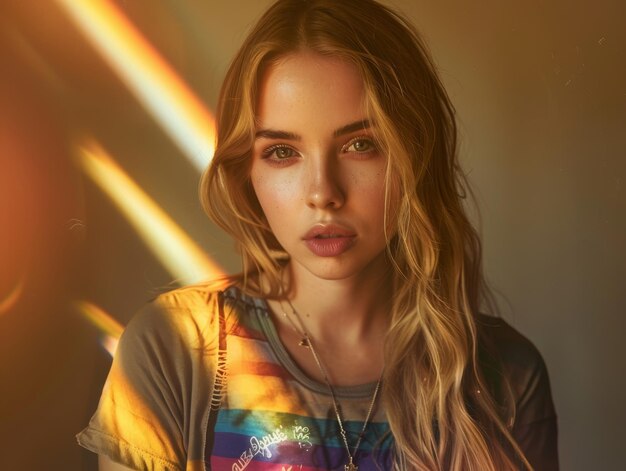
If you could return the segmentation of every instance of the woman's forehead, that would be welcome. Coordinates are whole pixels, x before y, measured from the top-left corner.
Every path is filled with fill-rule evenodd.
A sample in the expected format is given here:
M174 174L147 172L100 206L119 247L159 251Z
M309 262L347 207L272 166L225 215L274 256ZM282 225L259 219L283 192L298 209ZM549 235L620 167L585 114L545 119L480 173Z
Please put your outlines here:
M265 69L259 85L257 112L257 122L262 126L272 125L277 122L289 124L293 126L312 121L323 121L334 125L364 119L364 85L360 73L355 65L341 58L323 55L311 52L299 52L285 56Z

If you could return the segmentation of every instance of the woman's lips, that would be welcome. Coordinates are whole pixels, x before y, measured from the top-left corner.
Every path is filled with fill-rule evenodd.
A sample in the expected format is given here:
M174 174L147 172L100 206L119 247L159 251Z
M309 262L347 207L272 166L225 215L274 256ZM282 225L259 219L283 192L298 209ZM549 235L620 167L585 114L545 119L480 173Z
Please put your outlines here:
M315 255L323 257L332 257L340 255L349 249L354 243L356 236L353 232L345 228L334 226L314 226L303 238L306 245Z
M351 247L355 239L354 236L345 237L341 236L336 237L306 239L305 242L307 246L315 255L323 257L331 257L340 255Z

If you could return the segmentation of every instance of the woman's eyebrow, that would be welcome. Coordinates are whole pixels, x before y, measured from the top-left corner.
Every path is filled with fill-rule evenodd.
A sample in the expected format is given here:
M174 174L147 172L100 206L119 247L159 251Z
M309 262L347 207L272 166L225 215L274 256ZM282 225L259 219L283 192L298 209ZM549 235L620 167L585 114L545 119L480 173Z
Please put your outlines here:
M333 132L334 137L338 137L360 130L368 129L371 125L370 121L366 119L367 120L360 120L342 127Z
M263 138L270 139L280 139L300 141L301 137L294 133L285 131L266 129L262 129L255 132L255 139Z
M261 129L255 132L255 139L263 138L268 139L280 139L297 141L301 141L301 136L292 132L269 129ZM372 126L369 120L360 120L341 127L333 132L333 137L338 137L360 130L367 129Z

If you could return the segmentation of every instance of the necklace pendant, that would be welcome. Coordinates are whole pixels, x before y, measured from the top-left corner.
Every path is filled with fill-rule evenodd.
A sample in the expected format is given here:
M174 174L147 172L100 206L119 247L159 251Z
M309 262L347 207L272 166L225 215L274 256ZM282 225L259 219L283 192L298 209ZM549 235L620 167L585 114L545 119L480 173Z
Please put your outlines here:
M344 471L358 471L358 466L351 462L344 466Z
M302 347L309 348L310 348L310 344L308 338L309 337L304 337L299 341L298 345Z

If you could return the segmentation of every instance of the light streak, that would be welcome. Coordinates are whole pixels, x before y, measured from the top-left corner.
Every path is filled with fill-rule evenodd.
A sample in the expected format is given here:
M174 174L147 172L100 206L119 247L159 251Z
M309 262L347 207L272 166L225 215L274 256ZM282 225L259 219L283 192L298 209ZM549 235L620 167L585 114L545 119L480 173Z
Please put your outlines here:
M111 336L106 335L108 336L104 336L101 342L102 345L105 349L111 356L112 357L114 357L119 343L119 339Z
M214 154L215 145L215 123L212 115L171 67L114 4L108 0L55 0L59 4L142 104L147 109L193 165L202 172Z
M111 199L147 245L166 268L180 282L184 284L196 283L203 280L222 277L224 272L131 178L123 171L99 145L93 142L89 142L79 148L79 165L85 172Z
M2 300L0 297L0 315L1 315L11 310L17 303L24 290L26 276L21 276L17 281L15 285L7 295Z
M95 326L103 333L117 339L121 336L124 328L122 324L101 308L90 302L81 300L74 302L76 309L83 314L85 318L91 322Z
M113 357L117 348L118 341L123 331L124 327L114 318L100 307L90 302L89 301L74 301L75 308L92 324L103 334L102 345Z

